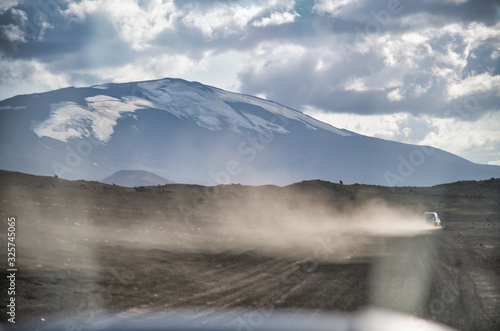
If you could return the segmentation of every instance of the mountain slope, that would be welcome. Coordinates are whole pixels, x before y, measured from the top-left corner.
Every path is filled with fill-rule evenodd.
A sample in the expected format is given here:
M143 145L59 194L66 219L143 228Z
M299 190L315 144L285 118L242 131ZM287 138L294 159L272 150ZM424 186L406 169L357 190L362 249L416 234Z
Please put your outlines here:
M120 170L102 180L101 182L108 184L115 184L120 186L129 187L152 186L159 185L172 184L172 182L151 172L140 170Z
M467 179L483 179L500 176L500 167L475 164L452 154L434 148L404 144L364 136L323 123L294 110L270 101L178 79L162 79L155 81L100 85L86 88L67 88L45 93L17 96L0 102L0 168L36 174L57 175L62 178L99 180L123 169L146 169L176 182L209 184L226 183L264 184L269 183L283 185L307 179L316 179L386 185L430 185Z

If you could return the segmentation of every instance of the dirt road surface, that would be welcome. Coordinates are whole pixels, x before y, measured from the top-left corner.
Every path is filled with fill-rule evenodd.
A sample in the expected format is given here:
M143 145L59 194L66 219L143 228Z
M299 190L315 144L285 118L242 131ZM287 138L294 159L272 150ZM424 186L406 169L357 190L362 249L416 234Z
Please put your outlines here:
M72 315L67 327L77 327L92 322L96 315L105 312L133 315L145 310L166 311L177 309L191 309L206 317L210 312L240 310L308 312L311 317L324 312L353 312L371 306L417 315L462 330L494 330L500 328L500 222L444 222L444 229L427 226L422 220L402 219L407 214L377 204L377 212L391 220L372 219L375 211L373 205L364 212L338 218L331 209L303 209L303 199L295 209L289 199L282 199L261 211L254 204L262 195L247 195L238 203L217 191L210 204L191 213L188 222L178 207L198 196L192 192L171 192L162 209L148 208L148 193L125 191L114 187L97 189L104 198L73 183L56 191L49 185L39 188L21 183L9 186L9 195L2 195L1 218L13 215L17 219L18 270L16 282L17 322L34 323L41 327L46 323ZM2 295L1 321L6 325L6 299ZM142 203L145 209L140 212L127 210ZM6 275L2 275L1 289L7 288ZM6 248L6 237L2 235L0 246ZM404 226L392 224L395 216ZM242 320L235 320L235 329Z

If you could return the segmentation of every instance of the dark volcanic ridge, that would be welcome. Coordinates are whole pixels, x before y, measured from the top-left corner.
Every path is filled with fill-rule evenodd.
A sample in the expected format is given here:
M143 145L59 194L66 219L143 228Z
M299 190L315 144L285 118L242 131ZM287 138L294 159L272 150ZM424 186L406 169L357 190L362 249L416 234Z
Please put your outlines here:
M300 209L301 206L326 205L333 210L354 209L371 201L379 201L392 206L410 210L419 215L426 211L437 211L443 222L469 221L500 222L500 177L482 181L462 181L428 187L389 187L374 185L357 184L347 185L318 180L305 181L282 187L272 185L250 186L236 184L212 186L205 186L186 184L171 184L148 186L142 184L136 187L120 186L92 181L77 180L71 181L53 177L32 175L23 173L0 170L0 184L2 197L12 195L12 189L32 189L36 192L47 191L49 195L58 196L65 193L70 200L80 196L104 203L108 201L115 205L124 204L124 209L129 211L132 215L166 213L178 213L181 205L194 218L208 208L221 207L220 203L225 199L229 199L226 203L235 202L243 197L247 199L245 204L257 204L253 207L259 210L260 197L265 200L268 196L272 202L288 209Z

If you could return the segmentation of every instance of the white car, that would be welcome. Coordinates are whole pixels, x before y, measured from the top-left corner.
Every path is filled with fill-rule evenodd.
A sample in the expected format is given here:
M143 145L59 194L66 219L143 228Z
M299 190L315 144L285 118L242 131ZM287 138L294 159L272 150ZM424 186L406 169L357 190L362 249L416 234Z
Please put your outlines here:
M429 222L427 223L432 223L437 226L440 226L441 222L441 221L439 218L437 213L435 212L425 212L423 216L425 221Z

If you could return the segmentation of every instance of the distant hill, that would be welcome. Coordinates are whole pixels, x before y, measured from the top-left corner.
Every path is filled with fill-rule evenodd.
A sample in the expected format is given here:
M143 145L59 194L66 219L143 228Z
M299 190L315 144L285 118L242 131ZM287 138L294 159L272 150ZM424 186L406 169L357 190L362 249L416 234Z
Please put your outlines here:
M125 187L129 187L150 186L170 184L174 182L172 182L151 172L140 170L120 170L102 180L101 182L108 184L113 184Z

